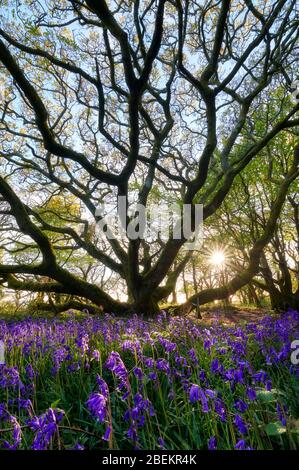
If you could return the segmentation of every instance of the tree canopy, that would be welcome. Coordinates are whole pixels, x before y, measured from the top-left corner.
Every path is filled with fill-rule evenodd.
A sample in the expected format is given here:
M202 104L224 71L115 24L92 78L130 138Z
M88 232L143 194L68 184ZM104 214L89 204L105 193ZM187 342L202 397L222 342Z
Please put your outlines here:
M183 251L188 239L184 236L177 238L170 233L168 239L116 238L100 236L95 227L101 218L97 209L104 203L116 208L119 195L127 201L126 225L137 219L134 203L149 207L160 201L180 204L203 204L203 222L209 226L216 219L231 229L234 224L223 215L247 199L255 202L240 221L239 206L239 228L243 234L243 263L223 285L202 288L193 293L182 308L224 298L251 282L259 272L265 273L265 249L277 236L281 211L286 200L292 205L298 224L297 179L299 172L299 101L291 95L297 75L299 25L298 2L294 0L243 1L215 0L138 0L132 1L78 0L28 0L18 1L4 0L0 10L0 82L1 86L0 121L0 205L2 221L0 278L3 285L17 290L68 295L115 313L130 311L151 313L173 292L179 277L194 255L192 251ZM246 228L253 219L256 226L246 239ZM261 205L266 208L260 224L257 215ZM262 287L270 290L269 273ZM254 185L260 193L260 203L252 191ZM195 230L195 214L191 210L192 222ZM182 210L179 221L183 224L184 214ZM299 303L298 290L295 301Z

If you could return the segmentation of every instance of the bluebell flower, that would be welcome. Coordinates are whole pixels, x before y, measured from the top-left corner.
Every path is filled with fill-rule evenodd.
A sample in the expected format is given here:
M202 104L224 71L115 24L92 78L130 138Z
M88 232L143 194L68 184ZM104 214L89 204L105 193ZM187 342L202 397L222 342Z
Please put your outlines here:
M244 435L247 434L247 427L244 422L241 416L237 415L235 417L235 424L240 434Z
M84 446L78 442L77 442L73 448L70 450L77 450L81 451L84 450Z
M158 442L158 446L162 449L165 449L165 440L164 442L163 438L159 437L157 441Z
M32 445L32 450L46 450L51 440L57 431L58 424L62 419L64 415L64 410L57 410L49 408L46 413L40 416L36 416L29 420L28 421L28 427L36 432Z
M286 418L287 409L286 405L283 405L283 407L278 403L277 402L276 408L278 417L280 421L283 426L286 426L287 423Z
M142 370L138 367L134 367L133 370L134 375L139 379L137 380L142 380L143 378L143 374Z
M209 410L208 401L204 392L201 388L199 392L200 396L200 400L202 405L202 409L203 413L207 413L211 410Z
M225 407L223 401L219 398L218 397L215 401L214 405L215 407L215 411L219 416L222 422L225 422L226 420L226 412Z
M246 390L247 395L249 399L249 400L253 401L256 400L256 395L257 397L255 389L251 388L252 387L247 387Z
M89 397L89 398L86 403L87 407L91 412L93 416L99 420L102 424L104 422L107 414L107 398L103 395L102 394L97 392L93 392Z
M240 450L252 450L252 448L248 446L246 446L245 440L241 439L236 443L235 448L235 449Z
M160 336L159 335L159 339L158 337L160 343L163 347L165 350L165 351L169 353L175 351L177 347L176 343L171 342L168 340Z
M239 411L242 413L244 413L248 408L248 404L246 403L241 399L237 399L234 404L234 407Z
M100 393L106 398L108 398L109 394L109 391L108 386L104 379L101 378L99 374L97 374L96 379L99 389Z
M99 350L95 349L94 351L93 349L92 356L95 360L97 362L101 361L100 360L100 354Z
M209 439L208 444L208 449L211 450L216 450L217 448L217 440L215 436L213 436Z
M191 359L196 366L199 362L194 348L191 348L188 352L188 354Z
M128 388L128 372L119 354L119 353L112 351L109 357L106 362L106 367L113 372L116 377L120 380L120 384L119 388Z
M10 415L9 420L10 423L13 427L13 433L12 437L13 441L14 442L10 443L6 440L3 441L3 444L6 449L11 450L16 450L19 446L21 443L22 438L21 427L19 423L15 417Z
M156 364L157 370L166 372L167 373L171 372L170 371L170 366L168 361L163 358L161 358L157 360Z
M209 389L205 389L205 393L209 398L214 399L216 398L217 394L217 392L213 390Z
M193 383L190 389L189 396L189 398L191 403L193 403L199 400L201 401L202 409L203 412L205 413L209 412L208 400L204 392L198 385L194 384Z
M111 425L109 425L106 429L105 433L102 438L105 441L109 441L112 429Z
M158 377L156 372L151 372L148 374L148 378L151 380L156 381Z
M137 437L137 433L136 429L134 425L131 425L128 431L127 430L127 435L132 441L136 442L138 438Z
M200 381L204 382L205 380L206 382L206 374L204 370L201 370L199 373L199 377Z
M189 394L189 398L191 403L194 403L199 400L199 393L200 387L198 385L194 384L192 384L190 390Z
M216 359L215 359L211 362L211 366L210 368L211 372L215 374L216 373L218 372L220 364L219 365L219 361L217 357Z

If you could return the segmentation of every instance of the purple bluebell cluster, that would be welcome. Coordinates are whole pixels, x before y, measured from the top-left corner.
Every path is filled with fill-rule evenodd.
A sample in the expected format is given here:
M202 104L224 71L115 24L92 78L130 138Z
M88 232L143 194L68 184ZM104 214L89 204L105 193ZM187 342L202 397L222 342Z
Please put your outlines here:
M124 448L179 449L182 442L191 449L232 449L241 450L282 447L293 448L299 445L296 441L299 403L298 392L299 368L290 361L292 340L299 339L299 314L293 310L278 317L267 316L257 322L231 327L225 327L216 322L207 327L186 318L170 318L164 313L154 320L145 320L136 316L126 319L118 319L113 316L93 317L87 314L78 320L70 311L68 319L27 319L17 322L0 321L0 339L5 342L6 364L0 366L0 449L57 449Z
M32 445L32 450L46 450L49 446L56 433L58 433L58 425L61 421L64 415L64 410L57 410L50 408L40 416L34 416L33 418L29 419L27 423L29 428L34 432L34 437Z

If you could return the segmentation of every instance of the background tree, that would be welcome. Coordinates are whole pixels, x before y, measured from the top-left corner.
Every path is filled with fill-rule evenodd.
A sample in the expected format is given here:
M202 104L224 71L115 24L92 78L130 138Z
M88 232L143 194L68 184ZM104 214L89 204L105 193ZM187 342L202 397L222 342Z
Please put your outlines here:
M298 52L298 6L296 0L246 1L137 1L133 2L94 0L65 0L61 2L28 0L21 3L7 0L1 6L0 74L3 93L0 130L1 154L0 192L2 196L3 216L9 222L9 232L33 250L31 259L14 263L9 253L9 243L1 245L7 254L0 268L3 284L21 289L79 296L109 311L122 312L129 310L152 312L158 310L158 303L174 291L176 281L191 255L182 252L187 240L174 238L171 234L168 240L101 239L95 229L98 205L103 202L116 205L116 196L125 196L129 209L136 201L148 206L159 193L169 201L192 205L199 202L204 205L204 219L208 220L220 208L231 189L235 179L254 160L262 161L264 148L275 138L299 124L296 114L299 107L295 102L284 108L262 127L254 118L256 108L263 107L272 91L282 84L281 101L287 99L295 73L295 63ZM293 148L293 163L282 177L265 225L249 254L248 265L225 285L194 293L198 303L226 297L249 282L259 269L259 258L274 233L277 220L290 186L298 175L298 149ZM62 259L62 252L72 249L77 256L89 255L98 266L107 268L118 281L123 298L117 299L111 289L72 268L72 257ZM53 220L36 208L57 194L67 201L72 197L81 214L56 214ZM138 221L137 213L127 211L126 224L133 220ZM52 280L41 282L39 275ZM242 131L251 128L250 137ZM192 298L184 307L190 309Z

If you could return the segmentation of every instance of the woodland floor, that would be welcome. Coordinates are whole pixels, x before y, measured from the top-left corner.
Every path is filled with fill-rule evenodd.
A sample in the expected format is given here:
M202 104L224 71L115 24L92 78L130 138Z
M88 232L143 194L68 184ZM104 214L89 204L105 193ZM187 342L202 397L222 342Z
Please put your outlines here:
M238 307L220 307L203 310L201 312L202 322L206 324L210 324L218 320L222 324L229 326L231 325L235 325L239 323L257 321L261 319L266 315L273 313L270 308Z
M199 321L199 323L209 325L217 321L222 324L228 326L250 322L254 322L262 319L265 315L274 314L270 307L261 308L238 306L225 306L220 305L213 307L202 307L201 312L202 319L198 320L194 311L188 317L193 320ZM11 321L15 321L24 319L24 317L43 318L52 318L56 315L50 312L35 311L37 312L19 311L15 312L0 308L0 320ZM69 318L70 310L59 313L58 318L62 319ZM78 318L83 318L87 315L77 310L73 309L72 312Z

